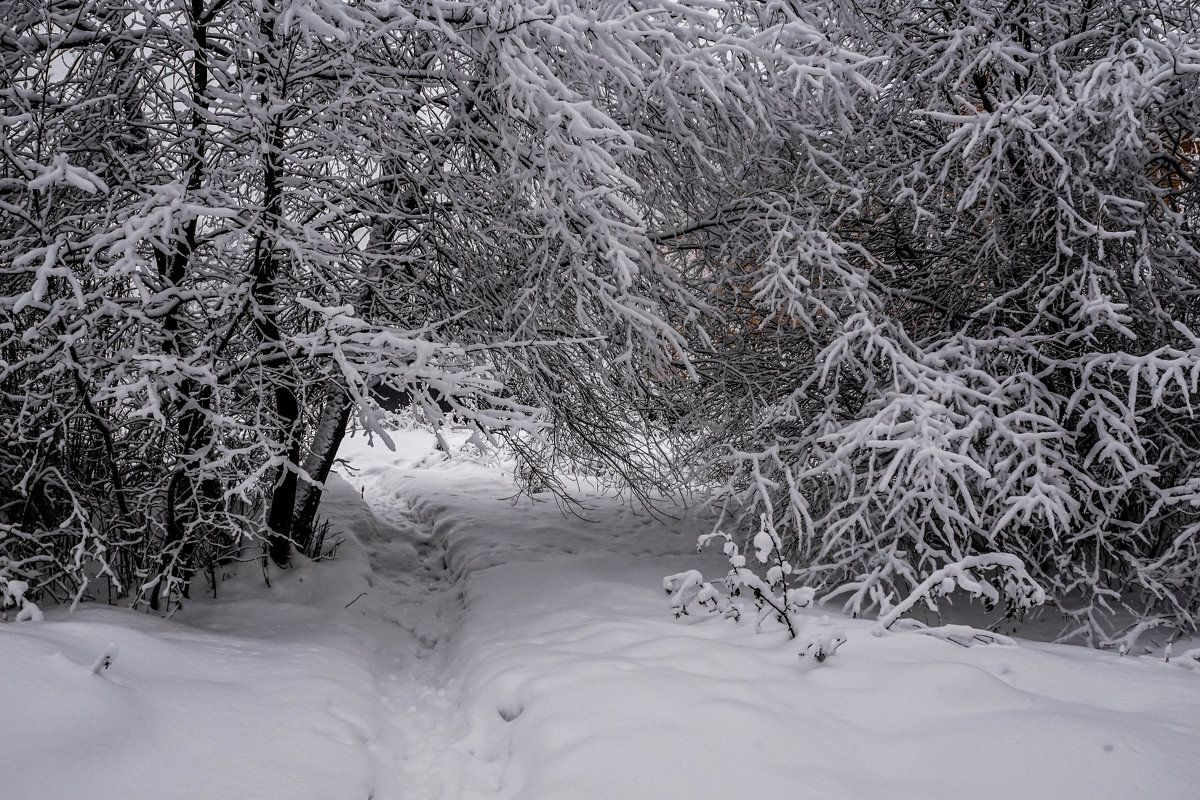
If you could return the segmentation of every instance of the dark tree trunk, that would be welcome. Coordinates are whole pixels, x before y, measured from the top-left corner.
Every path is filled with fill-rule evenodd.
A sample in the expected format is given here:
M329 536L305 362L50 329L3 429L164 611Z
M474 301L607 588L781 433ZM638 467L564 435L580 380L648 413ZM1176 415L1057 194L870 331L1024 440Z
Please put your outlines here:
M273 397L286 462L281 468L272 495L268 513L268 553L276 565L287 567L292 543L292 522L295 509L302 434L301 425L302 411L298 377L288 365L278 320L280 258L275 248L283 213L284 148L286 143L286 130L283 112L276 112L271 116L263 156L263 212L254 252L252 298L257 303L256 326L265 351L271 356L280 355L281 371L273 380ZM270 64L264 57L259 64L264 92L262 98L264 108L271 108L279 100L270 89L276 85ZM275 21L278 10L272 3L261 17L260 28L273 51L276 38Z
M197 503L206 500L215 504L219 497L219 491L196 492L193 459L196 453L212 444L213 432L205 418L212 401L212 389L198 387L194 381L185 379L180 388L184 410L177 427L180 444L178 463L168 484L165 513L166 532L163 552L159 558L158 571L162 579L169 579L170 562L169 551L177 545L182 549L175 565L185 589L193 571L192 562L197 546ZM193 0L190 4L190 27L195 48L191 61L193 85L189 151L185 168L187 194L192 197L203 188L205 176L207 90L209 78L206 12L202 0ZM171 242L170 250L159 250L156 254L158 273L165 287L178 288L187 276L197 244L198 219L193 217L185 222ZM163 326L168 335L162 345L169 354L180 354L185 347L179 332L179 300L166 311ZM157 587L149 598L150 608L159 611L161 591Z
M322 486L327 479L345 434L353 402L348 392L331 380L331 387L317 425L310 451L304 463L304 469L311 481L300 484L292 526L294 537L299 547L306 551L312 546L313 527L323 491Z

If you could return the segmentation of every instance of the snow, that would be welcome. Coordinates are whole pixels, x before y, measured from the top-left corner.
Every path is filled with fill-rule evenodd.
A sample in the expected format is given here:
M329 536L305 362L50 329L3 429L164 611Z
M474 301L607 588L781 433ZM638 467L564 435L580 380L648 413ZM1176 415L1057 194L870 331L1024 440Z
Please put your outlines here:
M397 453L351 437L340 453L353 468L332 479L323 510L340 542L336 558L272 573L268 590L257 560L230 566L213 599L197 597L170 620L99 605L44 609L46 621L0 624L0 796L15 798L113 797L354 799L517 798L524 800L744 797L898 798L1195 797L1200 685L1194 657L1126 656L1005 636L976 637L964 626L935 635L912 624L875 636L872 621L847 618L818 607L800 611L796 640L775 624L755 634L754 613L734 622L699 610L677 618L662 590L664 576L695 570L711 578L728 569L718 547L696 554L695 539L709 524L698 511L667 507L657 518L581 483L581 505L568 514L547 495L519 499L506 464L463 453L447 461L426 433L393 433Z

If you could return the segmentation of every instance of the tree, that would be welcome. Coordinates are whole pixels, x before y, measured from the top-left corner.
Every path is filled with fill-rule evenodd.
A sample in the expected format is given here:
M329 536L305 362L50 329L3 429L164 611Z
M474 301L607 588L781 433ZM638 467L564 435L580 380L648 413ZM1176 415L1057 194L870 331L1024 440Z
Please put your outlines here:
M482 9L451 2L395 6L301 0L36 5L11 0L3 6L4 220L0 256L3 272L4 493L0 500L5 576L29 579L40 593L81 598L103 577L113 591L156 603L185 591L195 571L228 556L246 534L267 538L274 561L285 564L295 542L305 547L337 443L352 419L374 426L370 387L385 381L439 413L436 399L481 426L500 429L530 458L572 457L636 482L650 479L661 460L653 447L630 448L662 397L654 376L690 370L681 318L693 301L663 249L693 208L713 207L698 180L720 183L716 157L738 136L777 130L774 74L794 76L797 92L835 87L836 47L807 43L809 27L788 16L751 27L741 13L692 2L499 4Z
M944 566L989 553L1018 555L1072 623L1062 635L1114 646L1160 624L1194 631L1200 586L1196 470L1200 431L1193 411L1200 372L1194 134L1198 128L1196 12L1190 3L888 1L839 5L824 19L825 34L865 57L848 122L830 125L781 160L798 168L755 180L773 200L751 214L726 215L710 240L691 239L706 252L695 280L717 286L712 327L723 334L701 350L702 380L683 384L698 396L699 460L723 487L717 499L749 535L776 530L794 571L784 583L820 587L854 613L891 606Z

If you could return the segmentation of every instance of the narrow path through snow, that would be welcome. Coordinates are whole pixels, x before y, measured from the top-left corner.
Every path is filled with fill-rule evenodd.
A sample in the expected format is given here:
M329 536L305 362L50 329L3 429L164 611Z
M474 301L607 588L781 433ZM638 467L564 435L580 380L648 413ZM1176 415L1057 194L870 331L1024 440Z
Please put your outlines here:
M463 461L443 463L419 444L403 441L421 434L401 434L399 451L417 454L409 459L354 439L342 449L353 468L349 477L379 520L373 533L358 536L370 557L378 611L423 644L385 687L391 707L407 709L395 721L398 740L408 743L399 763L408 798L508 797L515 788L509 730L523 710L518 698L491 697L492 679L476 674L490 648L475 619L482 613L538 616L549 610L530 600L545 592L548 599L565 583L594 580L588 574L604 562L622 578L652 590L651 624L675 625L655 586L679 558L695 558L692 522L658 518L642 513L615 497L581 495L581 504L567 513L549 497L517 498L511 476L499 469ZM480 597L481 576L523 563L545 565L520 588L530 597ZM495 626L482 622L491 633L519 644L523 635L510 624ZM592 612L604 616L614 611L603 602ZM638 619L646 617L647 608L637 608Z
M347 448L353 453L353 469L348 478L370 507L373 518L368 525L349 523L370 561L371 577L363 614L376 614L402 631L395 640L406 643L379 685L396 760L394 776L387 783L396 787L396 797L426 800L463 797L470 785L495 786L498 780L494 767L461 746L462 712L447 686L447 651L465 612L462 573L451 568L446 539L437 526L437 517L421 507L419 485L445 489L454 476L445 470L415 469L401 456L351 440ZM419 458L428 456L425 446L411 446Z

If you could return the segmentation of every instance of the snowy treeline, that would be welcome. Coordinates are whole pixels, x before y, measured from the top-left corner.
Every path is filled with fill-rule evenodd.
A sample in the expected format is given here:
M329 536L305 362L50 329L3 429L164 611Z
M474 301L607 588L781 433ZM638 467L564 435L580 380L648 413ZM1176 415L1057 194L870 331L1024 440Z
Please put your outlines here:
M25 578L58 600L78 598L104 576L112 592L160 602L200 568L227 556L243 529L267 535L275 561L286 562L291 542L308 549L319 490L352 414L372 425L365 399L373 382L386 381L437 415L445 404L484 426L535 429L555 410L587 438L592 423L581 404L613 403L624 381L686 346L661 309L684 293L654 259L632 170L636 161L701 144L687 130L701 128L692 95L722 78L703 31L717 23L693 8L634 14L628 9L337 2L53 3L0 2L3 48L2 384L0 509L4 551L0 579ZM666 60L679 75L647 68Z
M781 568L762 577L790 592L842 598L853 611L889 608L938 571L959 563L1020 563L1097 644L1118 636L1111 612L1128 604L1142 624L1194 626L1200 571L1200 356L1195 171L1200 105L1200 22L1189 0L758 2L571 0L490 3L243 0L44 2L0 0L0 581L28 581L33 595L65 600L106 591L157 605L255 533L282 564L294 545L311 552L319 490L350 420L375 426L371 389L383 381L437 417L446 409L514 443L541 482L561 456L640 487L669 481L672 464L715 487L736 536L769 533Z
M689 383L707 476L722 481L729 514L749 530L778 536L792 571L780 583L821 588L852 612L889 609L939 569L987 554L1016 555L1074 624L1065 634L1103 645L1158 624L1195 628L1200 573L1200 244L1196 178L1200 113L1200 18L1193 2L882 1L831 5L834 13L809 18L815 31L862 57L852 83L798 117L812 126L745 157L730 201L709 213L723 224L695 235L705 257L696 279L713 284L709 347L694 360L703 380Z
M518 441L529 456L562 450L646 482L648 459L630 458L633 427L655 376L686 368L687 340L670 318L687 313L689 291L657 253L661 219L683 206L736 123L745 132L774 122L761 66L784 73L811 58L777 47L793 23L772 24L764 34L699 5L547 4L250 3L215 0L210 3L2 3L4 49L3 384L3 578L29 578L39 592L63 600L105 587L156 604L237 546L241 530L265 534L276 562L286 562L290 546L311 547L315 500L352 414L371 427L370 388L382 380L437 415L445 406L489 430L552 433Z

